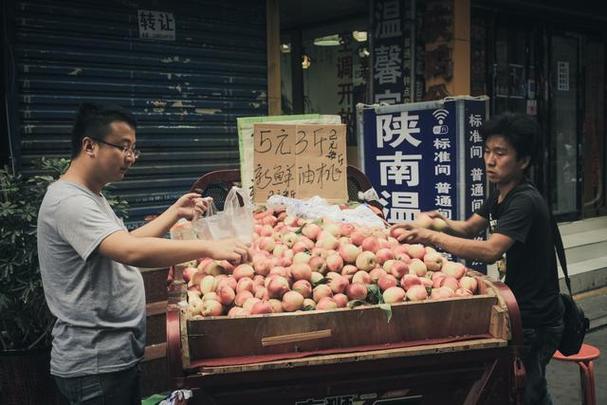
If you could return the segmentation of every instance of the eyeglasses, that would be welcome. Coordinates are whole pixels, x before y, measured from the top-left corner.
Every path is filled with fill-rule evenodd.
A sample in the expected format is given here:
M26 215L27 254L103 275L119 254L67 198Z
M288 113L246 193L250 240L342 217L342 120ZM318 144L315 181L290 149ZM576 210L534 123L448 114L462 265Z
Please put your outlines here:
M137 148L136 150L134 146L126 146L114 144L97 138L91 137L91 139L92 139L103 144L117 148L121 150L124 156L129 156L129 155L135 159L138 159L141 153Z

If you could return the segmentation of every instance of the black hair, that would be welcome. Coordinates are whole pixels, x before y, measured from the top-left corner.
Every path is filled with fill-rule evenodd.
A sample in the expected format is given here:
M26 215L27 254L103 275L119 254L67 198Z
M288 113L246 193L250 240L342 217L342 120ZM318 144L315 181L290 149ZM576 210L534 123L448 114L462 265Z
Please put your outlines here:
M93 103L82 103L79 107L74 123L71 136L71 155L72 159L78 156L82 147L82 139L87 136L104 140L110 129L110 124L117 121L126 123L136 131L137 125L135 117L127 110L122 107L115 105L108 105Z
M526 157L530 157L530 162L529 167L533 164L537 157L540 133L538 124L536 120L525 114L506 112L495 116L484 123L480 130L480 133L484 142L490 137L496 135L504 137L513 147L517 154L517 159L520 160Z

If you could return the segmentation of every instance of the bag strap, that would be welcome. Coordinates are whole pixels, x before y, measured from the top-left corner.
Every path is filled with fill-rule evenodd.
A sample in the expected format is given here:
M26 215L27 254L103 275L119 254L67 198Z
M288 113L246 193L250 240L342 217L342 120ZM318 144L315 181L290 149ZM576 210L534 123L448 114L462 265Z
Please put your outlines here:
M553 232L553 236L555 247L556 253L560 263L563 273L564 273L566 285L570 295L572 296L571 283L568 274L566 258L561 234L556 221L549 208L549 213Z

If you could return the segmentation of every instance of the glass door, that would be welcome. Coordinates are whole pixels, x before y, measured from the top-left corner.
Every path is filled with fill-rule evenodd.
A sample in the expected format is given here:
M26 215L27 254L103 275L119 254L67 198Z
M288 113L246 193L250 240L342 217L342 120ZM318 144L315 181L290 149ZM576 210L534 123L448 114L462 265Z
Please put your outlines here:
M565 35L553 35L551 39L550 59L550 154L551 204L553 213L559 220L574 219L580 218L581 184L581 175L579 166L580 142L580 133L578 112L579 108L579 79L579 38Z
M584 217L592 217L605 214L605 151L605 43L588 39L584 44L582 70L584 82L582 144L583 161L582 165L583 179L583 192L582 196Z

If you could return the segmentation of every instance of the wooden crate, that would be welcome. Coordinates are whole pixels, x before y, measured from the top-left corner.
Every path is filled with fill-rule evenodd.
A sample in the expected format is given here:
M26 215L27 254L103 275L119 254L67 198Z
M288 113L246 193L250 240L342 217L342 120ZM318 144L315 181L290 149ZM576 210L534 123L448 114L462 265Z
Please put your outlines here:
M506 345L510 337L510 329L507 307L490 281L479 277L482 293L476 296L393 304L388 311L376 305L348 309L259 315L239 318L211 317L200 320L187 320L183 312L180 317L180 328L182 363L184 368L199 367L206 360L247 356L258 356L320 351L342 353L349 351L375 350L409 346L409 343L421 346L431 343L443 344L450 341L490 339L493 345Z

